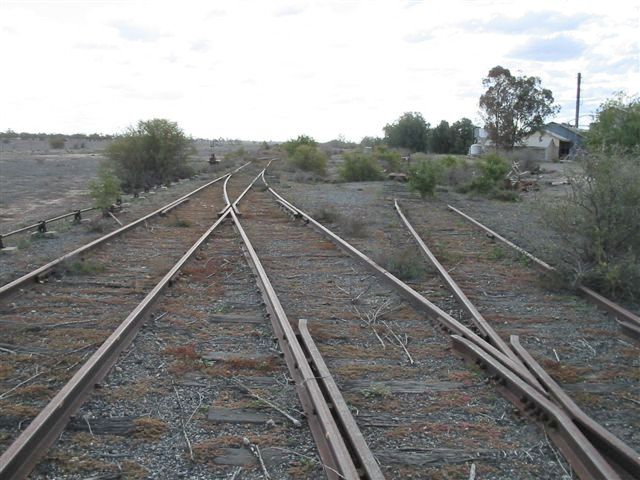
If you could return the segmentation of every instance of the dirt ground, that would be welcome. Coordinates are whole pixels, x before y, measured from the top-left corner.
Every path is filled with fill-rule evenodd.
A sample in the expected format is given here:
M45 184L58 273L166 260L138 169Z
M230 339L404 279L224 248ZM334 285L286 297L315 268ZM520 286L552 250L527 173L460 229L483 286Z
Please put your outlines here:
M46 140L28 140L12 139L5 143L0 143L0 233L5 232L81 208L86 208L92 205L92 200L89 194L89 182L96 177L100 163L104 158L104 150L110 141L85 141L81 143L67 142L70 149L51 150ZM208 169L208 159L211 152L209 140L193 140L195 154L190 157L190 164L197 173ZM232 151L238 149L240 145L215 145L214 150L220 158ZM255 145L242 145L247 150L255 150Z
M447 211L446 204L452 204L544 259L548 245L554 242L542 223L545 204L567 190L565 185L551 185L564 179L571 163L541 164L542 173L534 178L540 189L521 193L519 202L501 202L440 189L434 198L425 200L407 190L406 184L390 182L337 183L337 168L341 157L333 155L328 182L312 182L303 174L288 171L279 161L268 177L282 194L315 217L324 210L345 208L355 220L334 225L338 232L381 264L398 249L413 247L404 236L392 207L395 196L406 203L409 215L427 242L431 242L443 264L469 294L505 338L510 334L520 334L526 345L588 412L635 448L639 447L637 398L638 392L638 349L624 340L611 320L569 292L549 292L532 270L498 249L484 236ZM3 150L0 164L3 216L0 220L0 231L43 216L61 213L60 208L70 202L86 199L86 183L95 173L101 157L99 152L53 154L45 151L30 150ZM539 447L543 460L552 454L543 437L519 438L528 447ZM512 407L497 401L489 403L495 411L483 414L503 420ZM208 166L209 144L203 141L197 145L196 165ZM49 254L52 258L69 250L67 236L63 231ZM425 295L436 294L442 286L437 279L423 279L421 290ZM263 250L272 254L277 250L278 240L267 235L263 240ZM19 265L22 252L18 252L7 266ZM559 462L548 478L561 478ZM505 472L496 470L494 478L516 478ZM441 308L450 309L450 299L445 294ZM175 188L191 189L187 181ZM227 153L240 146L228 146ZM418 348L418 343L410 345L415 352ZM55 175L56 182L49 181Z

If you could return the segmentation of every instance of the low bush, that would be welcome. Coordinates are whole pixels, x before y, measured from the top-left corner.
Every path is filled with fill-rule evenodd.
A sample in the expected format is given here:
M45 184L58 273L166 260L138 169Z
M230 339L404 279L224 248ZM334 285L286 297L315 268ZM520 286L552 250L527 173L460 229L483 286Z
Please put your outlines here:
M63 149L65 145L66 141L66 139L62 136L51 136L53 137L49 137L49 144L50 148L55 149Z
M372 155L375 160L388 172L400 172L403 168L401 155L397 152L389 149L383 145L378 145L373 148Z
M120 181L106 164L102 164L100 167L97 179L90 182L89 185L90 194L94 201L94 206L100 209L105 209L112 205L121 194Z
M442 165L437 161L429 159L426 159L421 161L414 167L410 169L408 181L410 190L418 192L423 198L427 196L433 196L435 191L435 187L442 177L443 171Z
M80 276L97 274L102 273L106 270L106 267L102 264L93 261L85 260L80 260L71 263L67 265L67 270L70 275L75 275Z
M505 177L511 168L508 161L496 154L488 154L480 160L478 165L479 175L474 178L468 186L468 190L480 193L487 194L495 190L502 189Z
M554 263L568 281L583 283L609 296L626 299L636 302L640 301L640 207L640 152L630 153L616 151L609 153L588 154L576 160L577 169L570 177L570 191L564 198L556 199L547 205L546 221L564 241L558 242Z
M391 255L381 258L378 263L384 266L384 268L400 279L403 280L418 280L424 275L425 270L422 258L412 249L408 249L404 250L394 251Z
M284 149L288 156L293 156L298 147L305 145L306 146L317 147L317 143L312 137L305 135L300 135L295 139L289 140L283 143L281 146Z
M350 182L365 181L373 181L383 179L383 174L376 160L372 155L368 155L360 152L352 152L344 154L344 162L340 169L340 174L343 180Z
M295 167L302 170L315 173L321 175L326 175L327 157L322 151L318 150L316 146L305 144L297 146L289 158L289 162Z

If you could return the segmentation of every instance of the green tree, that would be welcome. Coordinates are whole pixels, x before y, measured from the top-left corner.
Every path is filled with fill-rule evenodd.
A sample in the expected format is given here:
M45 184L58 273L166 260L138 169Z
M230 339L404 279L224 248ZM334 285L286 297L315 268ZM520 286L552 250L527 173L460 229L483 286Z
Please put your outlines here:
M392 124L387 124L383 129L385 133L385 142L392 147L396 147L407 148L414 152L422 151L426 150L429 125L419 112L406 112L397 121Z
M380 145L384 143L383 139L378 137L368 136L364 136L366 137L363 137L360 143L361 148L362 147L372 147Z
M474 126L471 120L467 118L463 118L451 124L451 128L454 144L451 153L467 155L470 147L474 142Z
M627 149L631 149L640 145L640 97L627 97L620 92L615 97L604 102L596 113L595 120L590 126L587 138L588 146L602 148L621 147Z
M451 128L448 122L443 119L438 125L429 131L428 142L430 151L434 153L447 154L452 152L455 142Z
M486 129L491 140L497 147L510 150L527 136L542 127L546 118L558 112L560 107L553 105L554 100L551 90L541 88L541 80L537 77L514 77L509 70L500 66L496 66L490 70L487 77L483 79L483 85L487 90L480 98L480 106Z
M192 150L190 141L176 123L163 119L153 119L146 121L140 121L136 127L129 127L126 132L116 137L106 151L107 156L115 164L117 174L122 180L125 188L134 191L153 184L164 183L189 176L194 172L187 164L188 157Z

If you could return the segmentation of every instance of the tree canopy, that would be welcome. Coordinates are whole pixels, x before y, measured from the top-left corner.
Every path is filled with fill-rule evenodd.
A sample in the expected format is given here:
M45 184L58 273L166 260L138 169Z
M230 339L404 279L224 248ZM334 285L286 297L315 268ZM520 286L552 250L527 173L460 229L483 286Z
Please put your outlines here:
M190 176L192 171L186 162L191 150L190 141L176 123L163 119L154 119L146 121L139 121L136 127L129 127L125 133L116 137L106 152L109 159L114 162L117 174L123 182L124 189L136 191L146 186L163 183Z
M480 98L480 108L488 135L494 144L500 148L511 149L527 136L543 126L546 118L558 112L560 107L553 105L554 100L551 90L541 88L541 78L530 76L514 77L508 69L496 65L490 70L487 77L483 79L483 85L487 90Z
M392 124L388 124L384 127L385 137L385 142L392 147L396 147L407 148L414 152L426 150L428 130L430 125L426 122L421 114L417 112L406 112L397 121Z
M588 144L593 147L602 147L606 148L619 147L630 149L640 145L640 98L636 97L629 98L620 93L615 97L604 102L596 113L595 120L590 126L587 138Z

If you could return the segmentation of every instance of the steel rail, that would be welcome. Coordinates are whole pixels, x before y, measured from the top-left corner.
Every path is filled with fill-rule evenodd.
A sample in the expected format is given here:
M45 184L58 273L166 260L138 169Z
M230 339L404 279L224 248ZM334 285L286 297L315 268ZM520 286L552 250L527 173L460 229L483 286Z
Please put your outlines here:
M404 224L418 245L421 251L431 265L436 268L439 275L453 295L471 316L475 324L484 337L493 345L516 362L522 363L520 359L507 344L497 333L480 313L438 260L415 230L402 211L398 203L397 199L394 199L394 206L396 211Z
M621 478L618 474L584 435L571 419L562 409L517 377L474 343L458 335L452 335L453 348L468 360L473 361L492 375L501 387L504 395L522 410L531 414L539 420L546 424L546 430L581 479L616 480Z
M280 204L292 213L297 212L299 216L329 238L348 254L362 261L374 272L394 286L415 304L426 311L444 325L449 332L453 331L454 348L486 368L490 367L498 379L510 388L503 389L506 397L514 403L524 408L535 408L541 420L547 421L551 418L556 420L549 425L556 429L549 434L570 462L575 471L584 479L620 479L616 472L582 433L562 409L550 401L546 392L538 387L538 381L520 362L516 363L500 351L406 285L338 236L286 200L270 188L271 192Z
M555 269L551 266L510 241L482 224L466 214L450 205L447 205L448 208L457 213L467 220L483 230L493 239L497 239L528 258L538 267L545 271L554 271Z
M331 408L333 414L349 449L357 459L356 467L362 471L361 478L373 480L382 480L384 476L374 456L365 440L328 368L307 327L307 319L300 319L298 324L299 338L310 359L310 364L318 380Z
M222 215L227 208L231 205L232 205L228 194L227 186L231 176L229 176L225 181L223 187L223 193L226 205L224 209L219 212L219 215ZM236 214L237 215L241 214L240 213L235 205L231 206Z
M63 219L72 216L96 209L96 207L87 207L89 208L79 209L75 210L66 214L59 215L59 216L37 222L37 223L11 231L7 233L0 234L0 240L10 236L30 230L37 228L44 223L48 223Z
M512 335L509 340L513 349L506 347L513 355L517 355L517 360L525 365L541 383L543 387L565 410L567 415L573 420L583 433L611 464L618 469L622 469L625 475L629 475L633 472L640 472L640 462L639 455L628 446L605 429L582 411L563 390L531 356L521 345L517 336ZM422 241L401 211L396 200L395 207L401 218L433 265L437 268L441 276L451 290L455 288L458 292L453 292L456 297L463 296L466 302L461 301L473 316L473 312L467 307L471 306L477 313L473 305L455 283Z
M243 240L244 246L243 250L250 266L254 273L279 344L292 377L300 400L304 410L328 478L333 479L343 478L356 479L360 477L355 465L323 395L317 380L307 360L304 352L269 279L249 239L233 209L229 207L228 211L233 219L234 225Z
M582 432L620 474L626 478L637 478L636 475L640 474L640 455L627 445L586 414L547 373L520 343L517 335L510 336L510 342L521 359L547 389L552 397L565 409L568 415Z
M578 290L589 300L613 315L618 319L622 319L618 323L621 327L623 332L638 340L640 337L640 316L637 315L585 286L579 285ZM529 258L540 269L545 273L557 273L555 268L533 255L466 214L448 204L449 209L457 213L467 220L486 232L490 237L498 240ZM624 328L628 326L632 328Z
M182 267L206 241L218 226L224 222L232 211L229 205L223 214L188 250L107 339L81 367L0 457L0 479L18 480L26 477L64 429L71 416L82 404L95 385L103 379L115 363L120 353L131 343L155 302L162 293L175 282ZM257 176L250 185L237 199L236 203L242 199L250 187L258 178Z
M0 299L26 284L40 279L48 274L57 266L85 252L90 250L103 243L122 234L132 228L142 224L155 216L165 213L202 190L219 181L226 178L232 174L228 173L211 181L178 199L126 225L95 240L61 256L54 260L0 287ZM236 172L248 165L250 161L234 171Z
M0 478L10 480L25 478L62 431L66 425L70 417L82 404L94 385L100 382L115 363L120 352L130 344L145 319L150 308L159 295L174 282L181 268L219 225L228 217L228 209L196 242L109 337L44 408L0 458Z
M269 188L270 193L275 196L279 204L288 210L293 216L301 218L305 223L309 223L318 231L333 242L348 255L363 263L370 271L381 278L406 298L418 309L424 311L443 326L447 333L453 332L471 340L481 346L519 376L535 387L539 389L542 394L546 395L545 391L541 388L535 378L520 362L516 362L489 343L469 328L457 320L402 281L376 263L346 241L280 196L275 190Z

